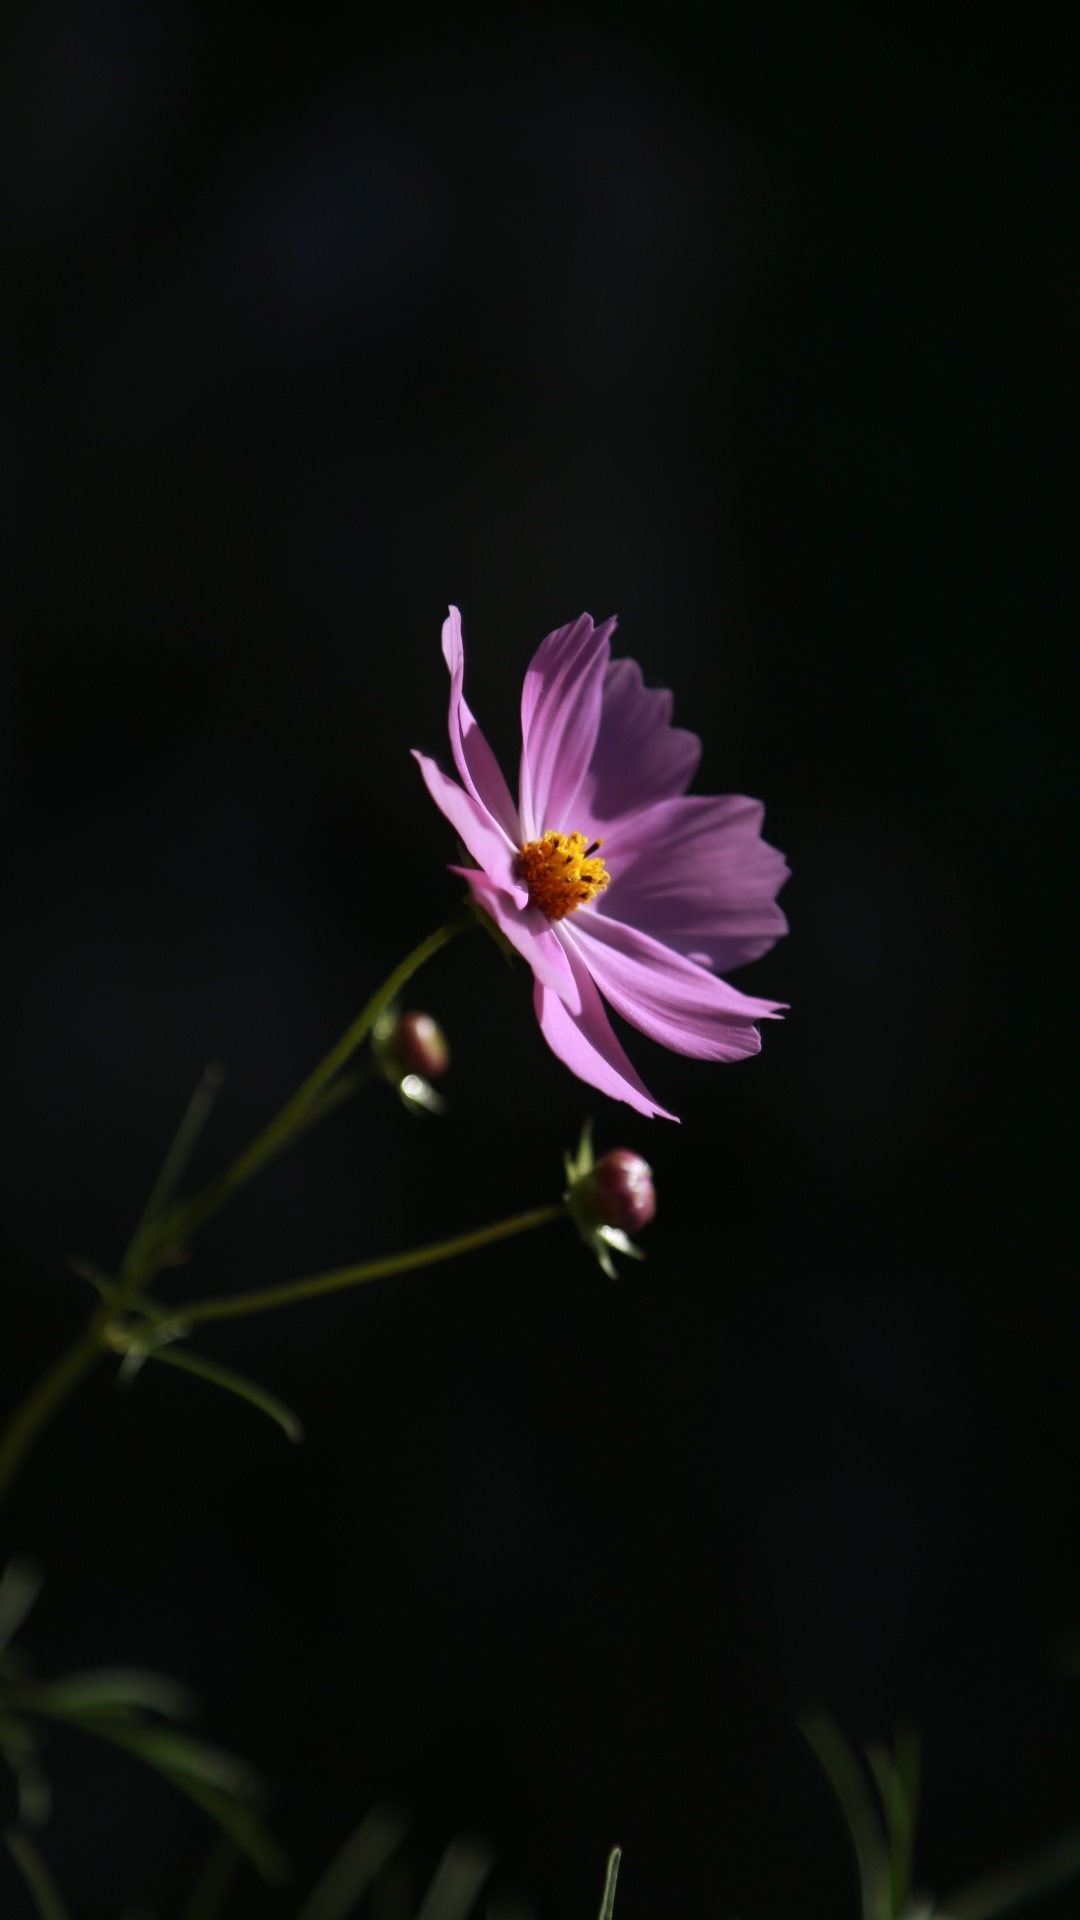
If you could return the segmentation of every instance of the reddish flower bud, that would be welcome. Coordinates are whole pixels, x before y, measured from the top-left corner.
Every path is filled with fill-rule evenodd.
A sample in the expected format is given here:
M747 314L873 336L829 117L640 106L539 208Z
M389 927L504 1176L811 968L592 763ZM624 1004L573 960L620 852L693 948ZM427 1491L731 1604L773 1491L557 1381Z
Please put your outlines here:
M450 1050L446 1037L438 1023L427 1012L407 1011L400 1016L394 1036L395 1050L404 1072L416 1074L429 1081L437 1080L445 1074L450 1064Z
M611 1258L611 1249L638 1259L644 1257L628 1238L649 1223L655 1215L656 1203L650 1167L641 1156L627 1149L612 1149L596 1163L592 1152L591 1123L585 1123L576 1156L565 1158L567 1182L566 1203L583 1242L593 1251L605 1273L614 1279L617 1273Z
M604 1154L583 1184L597 1214L597 1223L635 1235L655 1217L656 1203L651 1168L641 1156L627 1149L616 1149Z
M412 1111L422 1109L435 1114L445 1112L446 1102L431 1083L446 1073L450 1064L450 1049L443 1031L430 1015L419 1011L398 1012L396 1006L390 1006L376 1019L371 1038L373 1061L379 1072L396 1089L405 1105Z

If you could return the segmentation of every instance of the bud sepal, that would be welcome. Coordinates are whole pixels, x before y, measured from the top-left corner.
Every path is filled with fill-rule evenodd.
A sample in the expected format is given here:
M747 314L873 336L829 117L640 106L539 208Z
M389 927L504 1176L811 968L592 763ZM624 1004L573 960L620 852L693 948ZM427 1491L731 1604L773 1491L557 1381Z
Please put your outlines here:
M593 1150L591 1121L584 1122L576 1156L564 1155L567 1188L564 1201L580 1236L611 1280L619 1277L612 1259L612 1250L638 1260L646 1256L628 1237L646 1225L655 1215L655 1198L650 1165L640 1156L626 1149L613 1149L596 1162Z
M448 1071L451 1058L449 1045L440 1026L429 1014L412 1010L403 1012L392 1004L376 1019L371 1036L372 1057L379 1072L395 1089L404 1104L413 1111L420 1110L438 1114L445 1111L447 1102L431 1083Z

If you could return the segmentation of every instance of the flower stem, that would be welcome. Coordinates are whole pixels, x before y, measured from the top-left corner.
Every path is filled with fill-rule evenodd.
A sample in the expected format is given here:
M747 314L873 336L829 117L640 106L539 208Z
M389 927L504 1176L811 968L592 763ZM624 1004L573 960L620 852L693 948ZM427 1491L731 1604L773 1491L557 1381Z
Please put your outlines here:
M125 1256L118 1283L110 1287L90 1319L83 1336L57 1358L16 1409L0 1435L0 1499L1 1503L38 1436L97 1361L115 1346L114 1333L120 1317L172 1248L182 1244L223 1205L230 1195L297 1135L355 1088L351 1077L347 1088L329 1086L367 1036L378 1017L420 967L459 933L479 922L470 905L420 943L389 976L335 1046L318 1065L287 1104L220 1178L186 1204L150 1219L150 1204ZM449 1256L445 1248L376 1264L379 1272L387 1273ZM523 1227L510 1223L444 1246L458 1252ZM297 1286L314 1293L356 1281L331 1275ZM223 1317L224 1302L209 1302L202 1318ZM244 1306L241 1312L280 1302L257 1295L258 1306ZM279 1291L291 1297L304 1297L287 1287ZM526 1224L539 1223L533 1216L522 1216ZM375 1277L374 1270L358 1277Z
M418 969L459 933L478 923L471 905L425 939L407 956L374 994L353 1023L278 1114L233 1163L226 1173L186 1204L149 1227L132 1242L121 1269L125 1277L134 1270L142 1280L154 1270L166 1250L182 1244L223 1206L234 1191L244 1184L314 1118L309 1110L365 1039L381 1013Z
M111 1301L106 1314L99 1308L92 1318L83 1337L59 1356L26 1397L8 1423L0 1439L0 1503L39 1434L105 1350L105 1328L111 1308Z
M561 1201L435 1243L259 1291L200 1301L155 1318L136 1335L144 1338L150 1329L176 1324L186 1330L195 1323L241 1317L342 1290L377 1279L433 1265L566 1217L566 1204Z

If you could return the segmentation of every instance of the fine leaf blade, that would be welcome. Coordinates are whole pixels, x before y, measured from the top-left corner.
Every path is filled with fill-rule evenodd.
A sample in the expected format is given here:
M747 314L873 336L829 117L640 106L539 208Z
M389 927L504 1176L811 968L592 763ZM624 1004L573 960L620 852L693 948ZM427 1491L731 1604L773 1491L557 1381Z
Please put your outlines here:
M132 1237L132 1252L143 1233L166 1211L186 1170L195 1146L209 1116L218 1091L224 1080L224 1071L212 1063L204 1071L192 1095Z
M88 1714L137 1711L156 1712L170 1719L191 1718L195 1702L189 1690L166 1676L139 1669L99 1669L74 1674L20 1689L19 1703L23 1710L47 1714L51 1717L73 1718Z
M231 1889L243 1853L235 1841L227 1832L220 1832L215 1838L196 1880L181 1920L218 1920Z
M37 1566L28 1558L16 1557L8 1562L0 1579L0 1655L4 1651L19 1630L34 1605L42 1584L42 1576Z
M140 1356L148 1361L159 1362L189 1373L229 1392L261 1411L277 1424L292 1443L299 1443L304 1437L304 1429L298 1417L273 1393L234 1371L189 1350L163 1347L143 1351Z
M918 1750L912 1735L897 1738L895 1757L877 1742L866 1749L867 1759L874 1776L885 1817L893 1913L901 1914L912 1886L915 1824L917 1808Z
M621 1860L621 1849L616 1845L610 1852L607 1864L605 1885L599 1917L599 1920L613 1920L614 1905L617 1877Z
M259 1816L250 1808L202 1782L180 1776L164 1766L161 1771L167 1779L205 1812L236 1845L268 1883L275 1884L288 1879L291 1868L286 1854Z
M190 1780L235 1800L250 1804L258 1803L262 1796L261 1783L253 1768L237 1757L185 1733L98 1711L62 1716L71 1722L127 1748L149 1764L181 1780Z
M298 1916L298 1920L347 1920L367 1888L377 1877L407 1831L407 1821L397 1809L390 1807L375 1807L364 1817L313 1889Z
M1076 1825L1046 1846L1007 1866L983 1875L943 1901L935 1911L935 1920L994 1920L1054 1890L1080 1874L1080 1825Z
M71 1255L65 1262L68 1269L78 1277L88 1282L103 1299L110 1297L115 1291L117 1282L93 1263L79 1256Z
M22 1718L5 1712L0 1718L0 1752L10 1768L16 1782L20 1824L22 1828L39 1829L46 1824L50 1809L51 1797L49 1783L38 1757L38 1744L31 1729Z
M267 1881L278 1881L288 1876L288 1861L283 1851L250 1803L258 1791L258 1782L246 1764L225 1753L178 1733L101 1716L79 1718L78 1724L137 1755L203 1809L235 1842Z
M494 1855L482 1842L467 1837L450 1843L421 1902L417 1920L464 1920L492 1867Z
M860 1880L863 1920L894 1920L887 1845L865 1777L857 1759L830 1716L816 1710L799 1716L799 1726L828 1778L841 1809L853 1843Z
M38 1850L26 1834L17 1830L8 1830L4 1836L5 1842L28 1887L41 1920L68 1920L67 1910L54 1880Z

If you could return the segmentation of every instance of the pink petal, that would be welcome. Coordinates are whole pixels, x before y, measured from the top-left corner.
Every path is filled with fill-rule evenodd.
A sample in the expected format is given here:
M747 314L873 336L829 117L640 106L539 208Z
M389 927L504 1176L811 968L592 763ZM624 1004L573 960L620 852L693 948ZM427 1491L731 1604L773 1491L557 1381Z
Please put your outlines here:
M644 688L640 667L630 659L611 661L605 674L600 722L594 749L574 806L584 815L573 823L591 838L604 834L618 818L685 791L698 765L702 745L696 734L670 726L674 698L668 690Z
M646 1116L678 1119L656 1104L644 1086L616 1038L586 966L569 945L565 948L580 995L581 1009L577 1015L572 1014L564 1002L537 982L534 995L535 1010L542 1032L553 1052L577 1077L611 1097L625 1102Z
M667 946L724 972L762 955L787 931L786 918L774 898L789 874L784 857L761 838L762 804L741 796L691 797L669 799L616 823L605 837L603 857L611 875L610 888L597 900L595 912L650 934Z
M599 725L604 673L609 658L609 640L615 624L613 619L596 628L587 614L577 621L546 636L526 672L522 697L521 823L525 840L534 840L547 830L572 831L577 823L569 819L569 808L579 787L595 745Z
M528 904L523 912L518 908L500 883L486 874L469 868L451 867L450 871L466 880L473 900L488 913L505 936L531 967L537 982L557 996L574 1016L580 1012L580 992L567 956L551 924L537 908Z
M520 845L522 838L517 812L498 762L463 697L464 654L459 610L451 606L442 630L443 653L451 675L449 730L452 753L459 773L468 792L486 808L515 844Z
M581 1000L563 948L545 916L529 902L528 892L516 873L516 851L479 802L446 776L432 760L413 750L429 792L471 855L480 863L481 871L454 866L449 869L465 879L476 902L485 909L529 964L537 978L577 1012Z
M563 927L564 943L574 945L606 1000L630 1023L671 1050L701 1058L732 1060L760 1051L760 1039L753 1020L775 1016L780 1010L775 1003L753 999L643 933L592 911L577 914L572 929Z
M412 750L431 797L453 827L466 848L487 874L523 908L528 904L528 891L516 875L516 849L503 829L487 811L482 802L474 798L443 773L436 763L418 751Z

